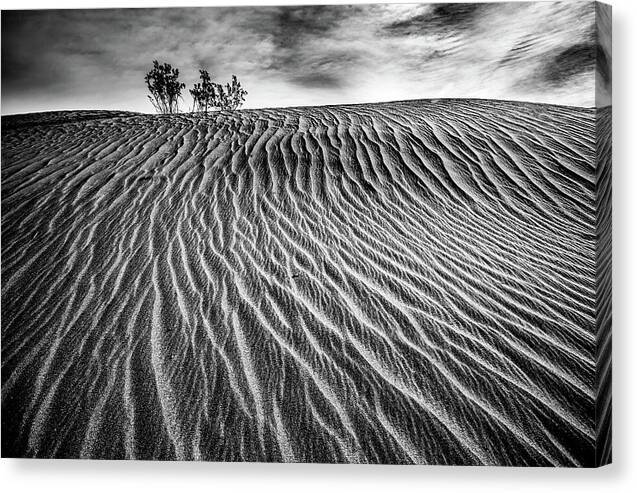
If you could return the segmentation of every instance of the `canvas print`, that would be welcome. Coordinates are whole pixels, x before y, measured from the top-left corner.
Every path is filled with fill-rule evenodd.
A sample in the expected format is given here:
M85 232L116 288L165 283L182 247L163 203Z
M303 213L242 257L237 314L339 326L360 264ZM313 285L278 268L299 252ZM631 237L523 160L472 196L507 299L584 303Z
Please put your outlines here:
M2 457L449 465L597 467L611 462L611 10L604 3L566 2L381 4L200 8L2 11L2 311Z

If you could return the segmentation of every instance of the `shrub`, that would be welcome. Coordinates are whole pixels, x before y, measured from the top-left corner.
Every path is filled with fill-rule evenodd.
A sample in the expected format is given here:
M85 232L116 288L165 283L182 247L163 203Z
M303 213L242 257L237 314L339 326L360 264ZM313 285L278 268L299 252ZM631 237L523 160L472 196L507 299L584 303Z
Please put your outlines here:
M245 100L247 93L241 86L235 75L232 76L231 83L227 83L225 87L212 81L209 74L206 70L200 69L200 76L201 82L194 84L193 88L189 91L193 98L193 111L198 111L206 113L210 110L234 110L240 107Z
M166 114L179 113L179 100L181 96L181 91L186 85L178 81L179 71L167 63L160 65L156 59L153 63L153 69L145 75L145 79L148 89L151 93L148 97L158 113Z
M225 89L221 91L222 95L222 109L234 110L240 107L245 100L245 97L248 93L242 87L236 76L232 75L231 84L227 82Z
M212 109L215 107L217 99L217 94L219 90L219 85L211 81L210 75L206 70L200 69L200 75L201 83L194 84L193 88L189 91L193 98L193 111L197 111L207 113L208 109Z

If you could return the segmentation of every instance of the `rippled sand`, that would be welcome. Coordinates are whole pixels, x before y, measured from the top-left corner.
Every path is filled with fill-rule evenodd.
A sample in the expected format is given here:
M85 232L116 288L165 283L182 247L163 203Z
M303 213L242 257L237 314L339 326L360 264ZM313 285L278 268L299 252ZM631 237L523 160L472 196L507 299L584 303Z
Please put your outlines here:
M370 105L245 111L201 117L99 112L65 112L2 118L2 455L8 456L165 459L590 466L610 461L610 111L477 100L442 100Z

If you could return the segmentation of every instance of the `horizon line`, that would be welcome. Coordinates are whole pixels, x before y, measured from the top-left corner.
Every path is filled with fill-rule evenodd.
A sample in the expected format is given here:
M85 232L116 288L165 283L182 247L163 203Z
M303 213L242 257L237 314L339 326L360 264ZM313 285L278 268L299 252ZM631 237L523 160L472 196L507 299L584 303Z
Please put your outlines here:
M281 109L317 108L370 105L383 104L391 104L424 101L458 100L469 101L489 101L513 103L517 103L531 105L586 109L600 109L612 107L612 103L602 106L583 106L551 103L547 103L535 101L511 99L463 97L437 97L433 98L426 98L363 102L314 105L269 106L249 108L240 108L233 110L214 110L207 113L210 114L227 112L232 113L236 112L266 110ZM124 112L142 115L191 115L203 112L183 111L175 113L169 113L143 112L131 110L121 109L83 108L63 109L54 109L38 111L32 111L3 114L0 107L0 117L5 116L15 116L44 113L84 111Z

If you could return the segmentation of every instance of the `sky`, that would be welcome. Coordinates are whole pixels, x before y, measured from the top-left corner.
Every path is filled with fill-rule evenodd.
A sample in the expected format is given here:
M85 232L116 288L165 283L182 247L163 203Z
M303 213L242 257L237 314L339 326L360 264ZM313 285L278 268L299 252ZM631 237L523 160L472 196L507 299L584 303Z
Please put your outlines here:
M610 104L610 37L597 34L594 2L547 2L456 4L375 4L267 7L2 11L1 114L67 109L117 109L153 113L143 78L155 59L180 68L180 79L187 84L181 108L188 111L192 102L187 90L197 79L200 67L208 70L216 82L227 82L234 73L248 92L244 108L299 106L371 102L431 98L480 98L518 100L591 107Z

